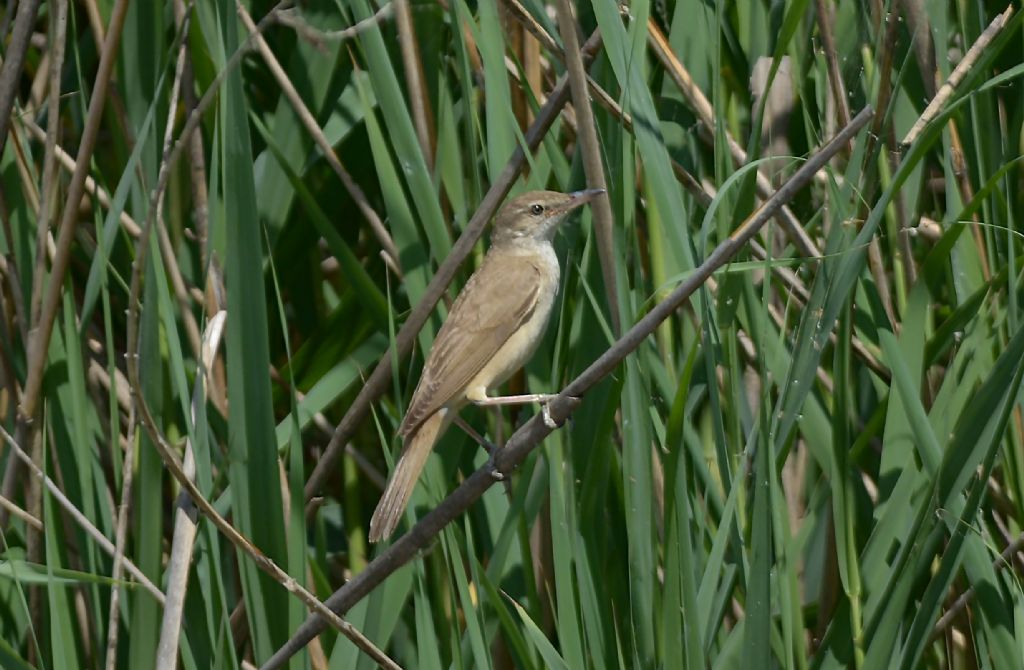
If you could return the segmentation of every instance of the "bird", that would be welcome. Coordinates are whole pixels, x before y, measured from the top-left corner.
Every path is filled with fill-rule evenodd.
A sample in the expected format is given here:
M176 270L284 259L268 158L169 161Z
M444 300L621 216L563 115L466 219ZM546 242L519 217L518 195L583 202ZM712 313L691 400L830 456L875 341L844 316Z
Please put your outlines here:
M369 541L376 543L390 536L397 527L432 448L463 407L471 403L479 406L542 403L546 423L552 424L546 404L554 395L536 394L491 397L488 393L503 383L530 359L546 330L559 286L560 266L551 241L561 222L572 212L605 192L600 188L573 192L531 191L509 200L494 219L489 250L479 268L473 273L457 297L432 346L397 435L403 438L403 450L369 524Z

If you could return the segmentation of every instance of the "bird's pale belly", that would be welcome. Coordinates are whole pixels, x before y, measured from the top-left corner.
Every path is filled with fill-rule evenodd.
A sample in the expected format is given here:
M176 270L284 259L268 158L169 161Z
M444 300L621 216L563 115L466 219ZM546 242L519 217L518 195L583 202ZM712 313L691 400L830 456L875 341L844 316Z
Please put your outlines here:
M483 399L492 390L504 382L514 373L529 361L543 337L554 303L554 291L545 291L533 314L505 343L492 358L467 386L464 396L465 400L471 401Z
M471 400L478 399L486 395L488 390L497 387L505 381L531 358L541 340L551 312L550 303L541 314L539 308L525 324L515 333L509 339L467 387L466 397Z

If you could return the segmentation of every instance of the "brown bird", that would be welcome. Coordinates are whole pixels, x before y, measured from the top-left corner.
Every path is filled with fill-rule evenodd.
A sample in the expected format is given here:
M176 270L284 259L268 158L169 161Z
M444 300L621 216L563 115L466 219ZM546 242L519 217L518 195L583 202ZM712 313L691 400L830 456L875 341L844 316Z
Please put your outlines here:
M501 209L494 222L490 248L482 264L460 292L429 353L419 381L398 432L404 439L404 449L370 522L369 541L378 542L394 532L432 448L462 407L470 403L483 406L547 402L552 396L540 394L498 397L488 397L488 392L501 384L528 361L541 339L550 316L559 284L560 267L551 242L559 223L572 211L605 192L599 189L566 194L549 191L530 192L512 199ZM551 422L545 405L545 421Z

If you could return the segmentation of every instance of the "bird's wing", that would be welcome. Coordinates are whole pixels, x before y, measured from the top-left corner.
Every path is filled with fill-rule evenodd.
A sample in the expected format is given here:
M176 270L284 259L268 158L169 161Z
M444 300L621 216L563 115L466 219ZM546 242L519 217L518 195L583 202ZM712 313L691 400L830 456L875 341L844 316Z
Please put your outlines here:
M541 269L536 260L527 257L503 254L487 256L483 264L471 277L457 298L428 355L422 374L399 431L403 435L410 435L427 418L461 392L517 329L530 318L538 303L542 281Z

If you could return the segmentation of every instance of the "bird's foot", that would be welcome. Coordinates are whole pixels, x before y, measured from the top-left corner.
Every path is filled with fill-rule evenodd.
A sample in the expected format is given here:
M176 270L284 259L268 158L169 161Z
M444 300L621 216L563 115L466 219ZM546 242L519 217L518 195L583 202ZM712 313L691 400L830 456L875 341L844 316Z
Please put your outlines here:
M501 481L505 480L505 475L497 467L495 460L495 454L492 453L485 466L488 468L490 476L497 481Z
M549 404L544 404L542 407L542 418L545 425L549 428L553 430L559 427L558 423L555 422L550 413L550 409Z
M542 405L542 418L545 425L549 428L553 430L558 428L566 422L564 418L561 423L555 421L550 412L550 403L547 402ZM568 396L567 398L571 404L570 411L574 411L580 402L580 398L572 396Z

